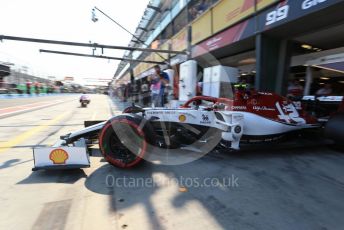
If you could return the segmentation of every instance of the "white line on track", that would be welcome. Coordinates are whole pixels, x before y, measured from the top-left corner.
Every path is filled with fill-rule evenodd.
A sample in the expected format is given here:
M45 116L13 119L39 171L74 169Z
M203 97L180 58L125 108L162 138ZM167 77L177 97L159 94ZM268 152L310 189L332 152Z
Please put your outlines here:
M46 104L44 104L40 106L36 106L20 110L18 110L6 113L2 113L1 112L0 117L12 114L23 112L30 110L37 109L45 107L59 103L64 102L63 100L54 100L56 101ZM36 103L31 103L33 104L28 104L24 106L19 106L9 107L1 109L0 110L2 110L14 108L21 108L29 106L27 105L38 104ZM42 103L41 101L40 103Z

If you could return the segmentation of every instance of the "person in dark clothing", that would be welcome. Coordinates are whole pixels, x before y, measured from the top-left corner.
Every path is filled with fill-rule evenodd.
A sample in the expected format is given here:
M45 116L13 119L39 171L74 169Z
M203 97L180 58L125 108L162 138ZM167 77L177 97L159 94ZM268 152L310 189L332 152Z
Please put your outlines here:
M35 92L38 96L39 92L39 83L37 82L35 82L34 88L35 90Z
M142 99L142 103L145 107L149 102L149 86L147 81L143 81L143 83L141 85L141 91Z
M27 94L31 94L31 82L27 81L26 84L26 90Z
M160 82L160 89L158 99L158 106L162 106L163 107L165 103L164 99L165 89L167 84L169 84L169 79L168 75L164 72L162 72L160 67L161 66L157 65L155 66L154 67L156 76L157 76Z

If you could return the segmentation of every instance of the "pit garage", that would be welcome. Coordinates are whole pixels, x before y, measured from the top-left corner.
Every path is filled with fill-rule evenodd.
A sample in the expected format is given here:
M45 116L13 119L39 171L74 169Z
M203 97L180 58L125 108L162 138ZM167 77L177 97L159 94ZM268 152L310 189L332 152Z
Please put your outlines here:
M267 8L261 12L255 17L243 20L236 25L196 45L193 49L193 57L201 63L205 60L209 60L209 52L214 62L209 65L221 65L234 67L238 67L242 76L248 75L253 77L252 83L255 85L256 89L273 91L287 96L288 83L295 78L300 81L301 84L305 84L306 66L311 65L314 70L324 69L319 73L323 77L330 77L335 83L335 94L340 94L342 81L339 63L333 68L325 65L331 65L328 60L322 68L311 63L312 59L319 59L324 58L329 55L340 55L343 53L344 39L344 19L343 15L339 9L344 9L344 3L340 1L296 1L282 2ZM315 92L317 87L311 90L307 88L305 95L310 94ZM332 74L337 79L331 78ZM275 16L280 13L280 17ZM335 63L336 59L331 61ZM209 51L208 55L205 51Z

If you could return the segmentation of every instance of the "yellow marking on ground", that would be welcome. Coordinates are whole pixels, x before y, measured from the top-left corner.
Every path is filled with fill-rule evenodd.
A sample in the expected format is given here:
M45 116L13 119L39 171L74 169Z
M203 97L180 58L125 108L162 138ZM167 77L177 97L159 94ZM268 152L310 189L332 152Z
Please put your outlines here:
M25 132L6 142L2 143L0 143L0 153L1 153L17 145L31 137L37 133L45 130L49 128L49 126L55 124L65 117L71 111L67 111L53 119L42 124Z
M98 112L96 111L95 111L92 116L91 120L95 120L95 118Z

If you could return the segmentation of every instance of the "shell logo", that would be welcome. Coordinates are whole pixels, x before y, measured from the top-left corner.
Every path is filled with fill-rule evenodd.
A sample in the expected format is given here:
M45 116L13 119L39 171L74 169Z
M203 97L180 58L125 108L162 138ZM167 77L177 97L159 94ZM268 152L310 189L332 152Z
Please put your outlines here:
M65 150L61 149L55 149L52 151L51 152L49 156L49 159L55 164L65 164L66 161L69 157L68 153Z
M182 122L184 122L186 120L186 116L184 115L180 115L179 117L179 121Z

